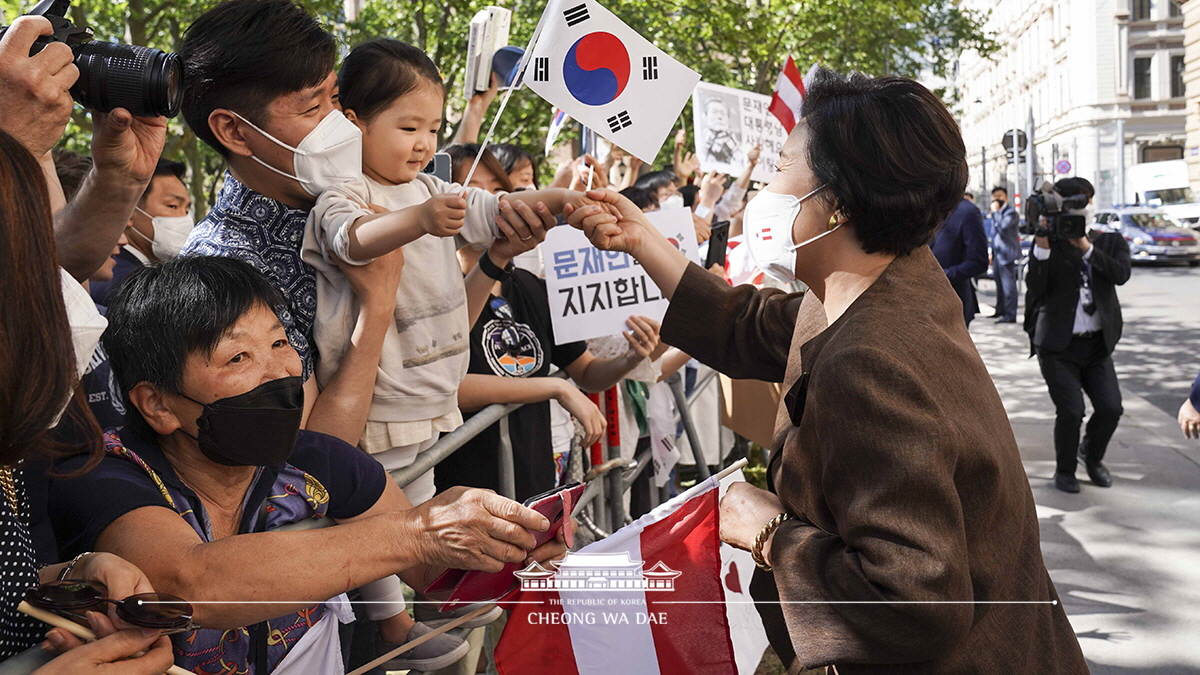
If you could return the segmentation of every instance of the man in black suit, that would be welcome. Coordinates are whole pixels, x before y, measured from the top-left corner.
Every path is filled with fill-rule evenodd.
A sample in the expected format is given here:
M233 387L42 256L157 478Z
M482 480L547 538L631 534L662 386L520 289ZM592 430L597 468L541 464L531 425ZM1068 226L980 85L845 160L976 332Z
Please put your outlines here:
M1066 492L1079 492L1079 485L1075 475L1077 460L1083 462L1094 486L1110 487L1111 477L1101 460L1123 412L1119 387L1111 355L1121 335L1123 323L1116 288L1130 278L1131 264L1128 244L1119 233L1093 233L1089 236L1070 239L1037 237L1028 268L1025 326L1056 409L1054 437L1056 454L1055 486ZM1082 177L1059 180L1054 189L1065 197L1086 193L1090 202L1095 189ZM1094 409L1082 442L1078 440L1084 413L1083 392L1090 398Z
M939 229L931 245L932 251L945 272L951 284L963 303L965 321L969 325L978 310L978 306L972 279L986 271L988 263L987 242L985 238L982 213L966 195Z

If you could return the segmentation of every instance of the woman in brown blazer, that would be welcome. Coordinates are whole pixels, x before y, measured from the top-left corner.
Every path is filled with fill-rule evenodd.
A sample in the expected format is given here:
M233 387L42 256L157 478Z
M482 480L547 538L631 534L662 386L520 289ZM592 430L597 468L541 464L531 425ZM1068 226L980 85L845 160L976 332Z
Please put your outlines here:
M964 325L961 303L926 244L962 196L968 176L963 142L956 123L937 97L911 79L838 76L821 70L810 85L801 120L787 139L774 180L747 207L744 226L758 266L784 279L799 278L812 290L804 296L744 286L732 288L688 261L643 218L640 211L611 191L591 193L601 204L580 208L569 217L599 247L634 254L671 302L662 331L663 339L730 376L785 383L769 470L771 493L742 483L731 488L721 504L721 538L754 554L761 567L751 587L773 646L791 672L823 665L838 673L1087 673L1087 665L1042 559L1034 502L1004 407Z

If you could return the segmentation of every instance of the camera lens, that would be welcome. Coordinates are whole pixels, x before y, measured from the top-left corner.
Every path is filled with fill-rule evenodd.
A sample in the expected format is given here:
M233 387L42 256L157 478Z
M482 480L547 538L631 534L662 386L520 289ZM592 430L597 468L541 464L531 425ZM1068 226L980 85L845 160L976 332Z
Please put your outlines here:
M125 108L136 116L162 116L173 117L178 114L182 101L182 68L177 55L146 47L92 41L74 46L75 62L80 71L80 77L71 92L76 101L88 108L106 113L118 107Z

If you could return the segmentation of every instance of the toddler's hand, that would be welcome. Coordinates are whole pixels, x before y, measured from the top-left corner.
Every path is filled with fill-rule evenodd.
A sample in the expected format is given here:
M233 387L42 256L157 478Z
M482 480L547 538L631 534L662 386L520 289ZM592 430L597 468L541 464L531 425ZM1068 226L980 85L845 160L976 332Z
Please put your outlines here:
M463 226L466 214L467 204L466 199L459 194L444 193L432 197L423 204L422 223L422 229L428 234L439 237L447 237L456 235Z

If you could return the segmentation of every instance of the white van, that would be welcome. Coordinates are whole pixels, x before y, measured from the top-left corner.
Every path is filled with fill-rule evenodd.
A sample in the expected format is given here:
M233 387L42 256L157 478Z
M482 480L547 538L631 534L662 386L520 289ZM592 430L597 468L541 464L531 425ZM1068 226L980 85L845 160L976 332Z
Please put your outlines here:
M1128 168L1126 174L1126 204L1136 204L1156 208L1188 227L1200 228L1200 205L1190 186L1188 169L1186 160L1180 159L1137 164Z

